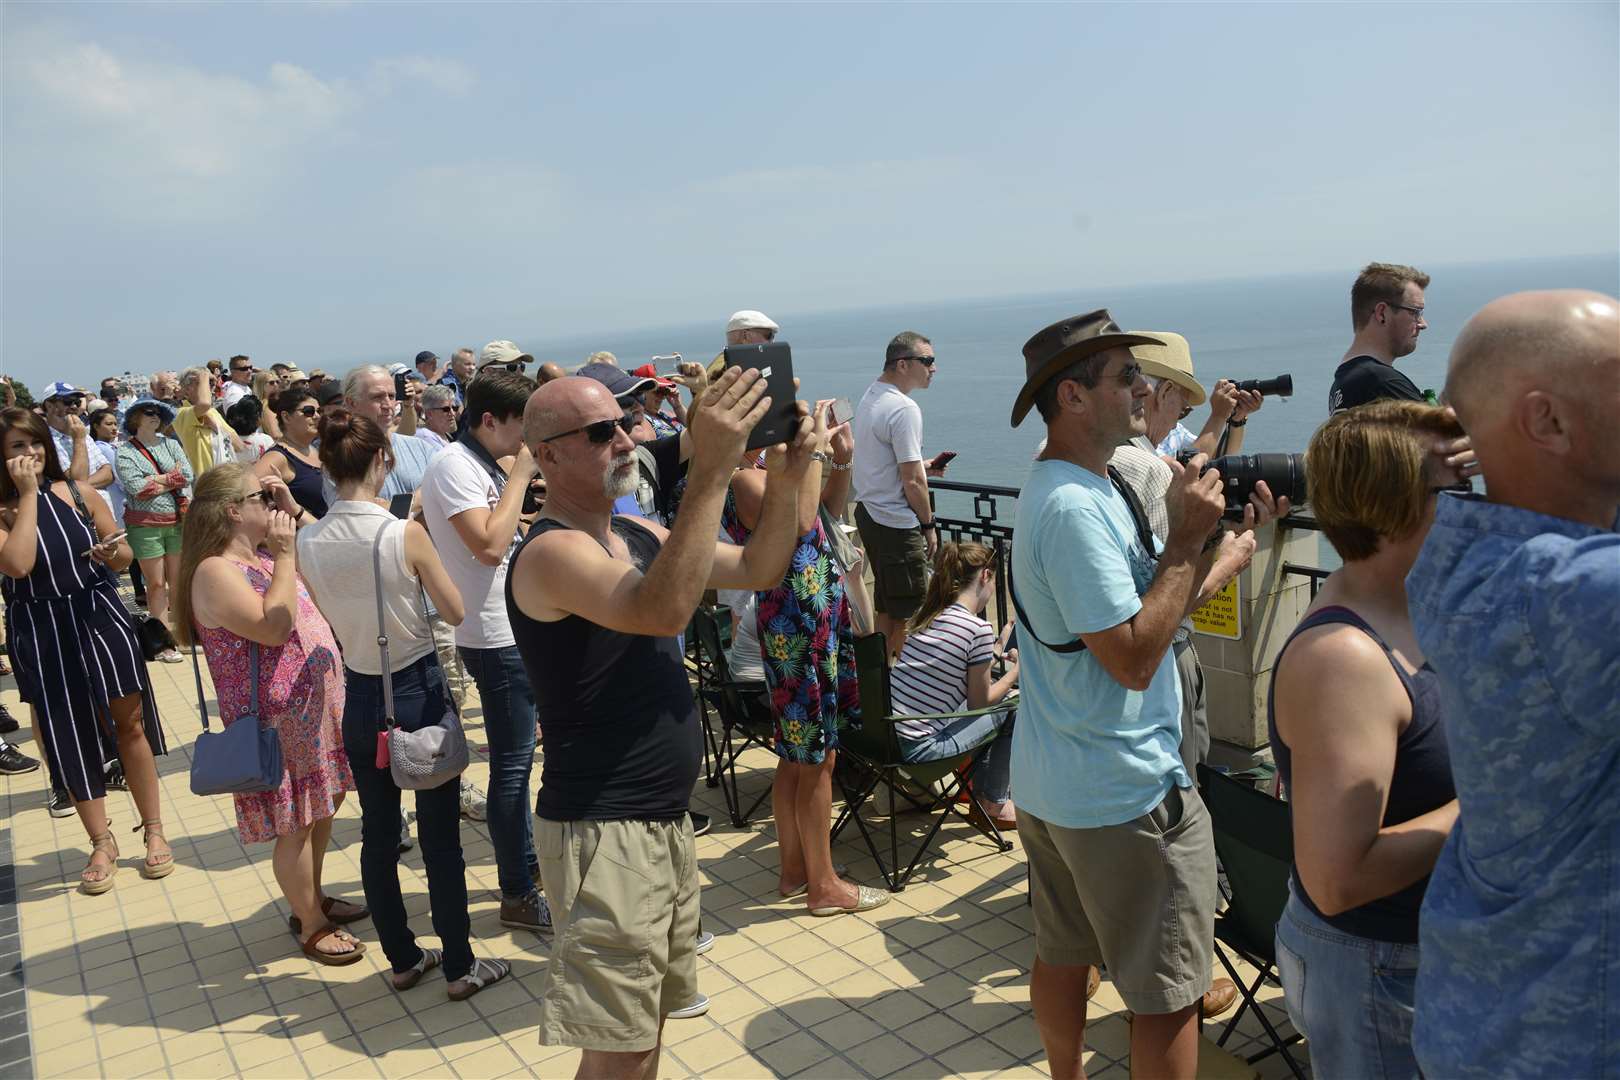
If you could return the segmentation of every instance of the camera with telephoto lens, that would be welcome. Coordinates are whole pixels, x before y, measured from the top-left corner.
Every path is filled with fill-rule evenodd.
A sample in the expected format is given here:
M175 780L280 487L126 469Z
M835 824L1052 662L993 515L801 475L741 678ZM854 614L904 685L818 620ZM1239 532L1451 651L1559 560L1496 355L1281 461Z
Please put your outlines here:
M1307 491L1304 454L1258 453L1229 455L1209 460L1200 472L1217 469L1223 482L1227 518L1241 519L1244 508L1258 483L1264 480L1274 500L1288 497L1292 506L1297 507L1306 501ZM1190 448L1179 452L1176 459L1184 466L1189 464L1198 452Z
M1269 379L1253 379L1237 381L1234 385L1238 391L1253 391L1265 396L1291 397L1293 392L1292 375L1286 373Z

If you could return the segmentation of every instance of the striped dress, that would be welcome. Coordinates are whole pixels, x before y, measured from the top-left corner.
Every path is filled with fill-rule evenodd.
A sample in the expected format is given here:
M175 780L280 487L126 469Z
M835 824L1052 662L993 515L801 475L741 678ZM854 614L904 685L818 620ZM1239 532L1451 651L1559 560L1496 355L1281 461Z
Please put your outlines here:
M91 527L70 503L43 489L38 494L38 549L34 568L26 577L8 580L7 610L10 651L22 696L38 713L39 738L54 777L65 785L76 802L102 798L105 792L100 733L114 733L108 702L133 693L141 693L146 737L154 755L167 753L158 712L134 625L108 572L83 555L96 541Z

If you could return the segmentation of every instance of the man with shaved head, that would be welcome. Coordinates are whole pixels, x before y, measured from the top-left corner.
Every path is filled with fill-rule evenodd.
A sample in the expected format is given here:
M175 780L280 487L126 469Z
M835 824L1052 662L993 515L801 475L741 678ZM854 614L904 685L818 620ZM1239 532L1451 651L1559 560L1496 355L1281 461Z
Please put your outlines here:
M1591 291L1524 292L1492 301L1463 328L1451 355L1445 394L1470 437L1485 483L1485 496L1441 494L1425 547L1406 581L1413 625L1422 651L1440 676L1460 815L1431 877L1421 915L1414 1044L1424 1075L1450 1077L1614 1075L1620 1058L1620 539L1620 459L1613 436L1620 419L1620 300Z
M698 879L688 801L700 767L701 735L678 638L706 588L766 589L782 581L797 537L797 494L814 457L826 460L827 423L804 420L792 448L767 454L768 485L760 526L744 548L718 542L721 511L735 464L769 403L759 371L730 369L708 391L689 431L693 453L680 513L672 526L611 512L615 499L634 491L638 476L630 420L608 387L592 378L563 377L536 390L524 412L524 438L548 485L544 511L512 559L505 595L512 629L534 690L544 753L535 842L556 928L542 999L540 1042L584 1048L578 1076L656 1077L663 1020L700 1002L695 961L699 922Z

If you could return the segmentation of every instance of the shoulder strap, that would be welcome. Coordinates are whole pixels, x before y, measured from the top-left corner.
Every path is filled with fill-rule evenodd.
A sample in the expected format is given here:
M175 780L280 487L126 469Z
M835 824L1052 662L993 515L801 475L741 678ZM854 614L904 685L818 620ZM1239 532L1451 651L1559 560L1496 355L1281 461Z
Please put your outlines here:
M258 708L259 660L259 646L257 642L249 641L250 701L255 714ZM194 650L192 654L199 709L203 731L209 732L209 714L200 673L200 663L197 658L197 654ZM194 640L193 649L199 647L199 643Z
M92 535L96 536L93 519L83 499L76 482L71 478L67 478L66 482L78 512L92 531Z
M1072 654L1086 650L1085 642L1079 638L1060 644L1051 644L1038 637L1035 633L1031 622L1017 597L1012 568L1013 561L1010 551L1007 558L1007 579L1009 594L1012 601L1019 621L1023 626L1029 637L1038 644L1054 652L1062 654Z
M384 701L384 728L392 728L395 724L388 640L385 629L384 603L381 585L381 546L392 522L385 522L379 530L373 544L373 560L378 630L378 642L381 658L381 673Z
M165 471L150 450L137 440L131 439L130 444L150 462L156 472L160 474Z

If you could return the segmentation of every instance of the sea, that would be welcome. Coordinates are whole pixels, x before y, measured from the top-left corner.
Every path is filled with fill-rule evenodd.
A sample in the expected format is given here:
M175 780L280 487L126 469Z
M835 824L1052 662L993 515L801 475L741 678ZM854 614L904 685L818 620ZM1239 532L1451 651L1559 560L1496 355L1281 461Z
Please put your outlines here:
M1327 396L1334 370L1351 341L1349 292L1357 267L1337 273L1179 284L1081 288L1038 295L802 313L763 305L792 347L794 367L805 399L846 397L854 404L881 371L884 347L897 332L914 329L931 339L938 359L933 384L915 396L923 411L926 457L947 449L957 453L945 477L964 482L1020 487L1043 430L1035 413L1015 430L1008 422L1013 401L1023 381L1022 345L1036 330L1073 314L1106 307L1123 328L1175 331L1188 338L1197 375L1207 388L1219 378L1246 379L1291 374L1295 393L1291 399L1269 398L1248 424L1244 451L1300 452L1327 414ZM1465 321L1491 299L1517 290L1580 287L1620 296L1620 257L1613 255L1423 267L1433 277L1424 302L1428 327L1414 352L1397 364L1420 388L1441 388L1450 347ZM631 331L608 330L549 339L544 335L516 339L537 357L573 368L594 350L612 351L626 370L673 352L706 363L723 347L722 324L715 322ZM1202 407L1184 422L1198 431L1208 413ZM739 295L736 307L753 307L760 302Z

